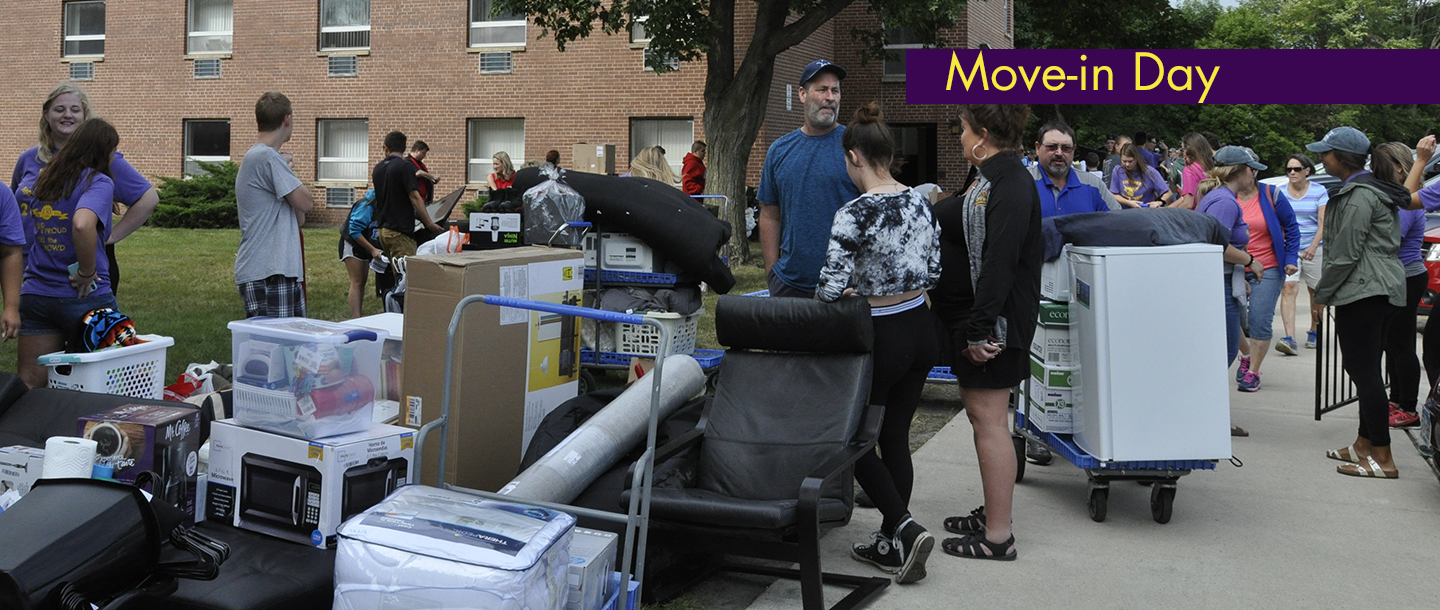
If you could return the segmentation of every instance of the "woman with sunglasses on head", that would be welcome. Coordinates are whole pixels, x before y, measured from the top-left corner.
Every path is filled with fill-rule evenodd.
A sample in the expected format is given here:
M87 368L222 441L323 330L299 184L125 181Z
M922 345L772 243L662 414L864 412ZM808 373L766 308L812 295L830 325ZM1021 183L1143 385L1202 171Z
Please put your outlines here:
M30 189L34 199L29 210L35 230L35 241L31 249L21 292L18 361L20 377L33 388L45 385L49 372L36 361L41 355L66 349L67 341L77 334L82 317L94 309L119 309L111 289L104 243L113 231L105 221L112 216L115 184L110 174L119 137L113 126L100 118L87 120L71 133L68 144L55 155Z
M1320 278L1320 270L1323 258L1324 212L1329 200L1328 192L1323 185L1308 180L1313 171L1313 163L1307 155L1298 153L1287 158L1284 171L1288 181L1285 193L1293 211L1300 231L1299 253L1297 262L1299 273L1287 276L1281 293L1280 312L1287 340L1295 336L1295 311L1300 281L1304 282L1310 297L1310 324L1304 348L1312 349L1316 347L1318 326L1323 307L1315 304L1314 290ZM1283 340L1275 346L1283 353L1295 354L1295 344Z
M33 225L28 210L35 201L29 190L41 172L67 144L80 125L94 116L85 92L73 84L65 83L52 89L43 104L39 123L38 144L21 154L12 173L12 182L25 226L27 256L34 237ZM115 202L126 206L127 210L111 229L104 250L112 293L119 286L120 272L115 256L115 244L124 239L146 222L159 201L158 190L117 151L110 165L110 173L113 177ZM101 220L109 225L112 219L107 216Z

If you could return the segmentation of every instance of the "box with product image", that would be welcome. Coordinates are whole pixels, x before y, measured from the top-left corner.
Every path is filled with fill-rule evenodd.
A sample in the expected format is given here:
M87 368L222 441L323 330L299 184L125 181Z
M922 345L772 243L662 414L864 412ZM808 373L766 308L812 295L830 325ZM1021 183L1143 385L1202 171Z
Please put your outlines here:
M1071 354L1072 336L1068 313L1068 304L1048 301L1041 301L1038 322L1030 348L1032 356L1047 364L1066 366L1072 365L1074 361Z
M517 247L523 245L522 234L523 230L522 215L518 213L495 213L478 212L469 214L469 230L470 238L465 250L487 250L501 248Z
M1041 270L1041 294L1042 298L1064 303L1070 301L1071 294L1072 275L1069 260L1070 245L1063 246L1059 257L1055 260L1043 262Z
M405 428L373 423L366 431L312 440L300 439L241 426L233 418L212 423L205 515L210 519L300 543L325 548L334 546L336 529L347 518L368 509L411 480L414 466L414 431Z
M196 478L198 471L198 451L200 447L200 412L194 408L147 405L125 405L108 411L81 417L77 423L77 435L95 441L97 445L96 462L113 466L115 480L130 483L142 472L151 471L160 477L150 491L167 502L193 515L196 503Z
M1032 375L1028 382L1027 398L1032 405L1031 418L1042 430L1054 433L1073 433L1073 391L1072 382L1077 378L1074 367L1052 365L1041 362L1032 357L1030 362Z
M28 493L42 473L44 454L44 450L25 446L0 447L0 495L12 489L16 490L22 496Z
M598 610L611 594L610 577L615 567L619 535L611 532L576 528L570 545L570 562L568 580L568 595L564 610Z
M579 324L575 317L477 303L468 307L460 321L455 343L445 479L446 483L495 492L515 477L528 442L542 419L562 402L578 395ZM416 428L439 417L444 384L446 340L450 321L458 302L469 295L484 294L579 306L583 288L583 254L577 250L529 246L517 248L412 257L407 262L407 295L404 329L402 424ZM438 468L439 436L428 437L422 461L429 485Z

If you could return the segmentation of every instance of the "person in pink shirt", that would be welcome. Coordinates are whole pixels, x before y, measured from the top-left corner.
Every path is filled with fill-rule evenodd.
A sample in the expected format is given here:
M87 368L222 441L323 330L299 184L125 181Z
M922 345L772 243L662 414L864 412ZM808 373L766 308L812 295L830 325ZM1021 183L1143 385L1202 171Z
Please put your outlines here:
M1182 155L1185 159L1187 164L1182 171L1182 178L1180 195L1172 205L1193 210L1198 202L1196 195L1199 183L1204 180L1207 173L1215 167L1215 162L1213 158L1213 149L1205 137L1198 132L1190 132L1182 137Z

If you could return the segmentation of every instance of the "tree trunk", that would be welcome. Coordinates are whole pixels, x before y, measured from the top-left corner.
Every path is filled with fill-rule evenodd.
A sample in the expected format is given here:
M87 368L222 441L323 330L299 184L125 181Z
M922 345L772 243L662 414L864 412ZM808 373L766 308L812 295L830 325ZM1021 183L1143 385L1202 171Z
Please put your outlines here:
M724 252L732 268L750 261L746 216L747 211L746 182L750 153L761 129L765 107L765 93L770 89L771 71L767 70L761 82L728 89L711 98L708 92L704 118L706 138L708 144L707 193L727 196L722 209L722 218L731 224L733 230L731 239Z

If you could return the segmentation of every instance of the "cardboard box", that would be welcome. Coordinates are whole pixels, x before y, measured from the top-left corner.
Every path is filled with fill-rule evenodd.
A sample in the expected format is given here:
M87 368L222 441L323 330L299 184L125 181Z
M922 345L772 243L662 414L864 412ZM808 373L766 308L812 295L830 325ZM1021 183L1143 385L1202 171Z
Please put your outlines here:
M1042 362L1050 365L1071 366L1074 362L1071 352L1072 346L1067 304L1042 301L1037 328L1030 347L1031 354Z
M22 496L28 493L34 484L41 477L44 457L44 450L25 446L0 447L0 495L14 488Z
M84 416L77 420L77 436L97 441L97 463L113 465L115 480L132 484L140 472L151 471L160 476L159 481L149 491L193 516L197 500L196 479L198 472L198 452L200 445L200 412L192 408L149 405L125 405L105 412Z
M574 317L477 304L467 308L456 336L445 482L495 492L515 477L529 439L546 414L578 393L578 322ZM416 428L440 416L444 380L446 333L456 304L467 295L488 294L554 303L580 304L583 287L583 255L579 250L526 247L409 258L407 273L402 424ZM438 463L439 433L427 437L419 482L434 485Z
M1030 417L1037 427L1044 431L1059 434L1069 434L1074 432L1073 414L1074 406L1070 399L1071 392L1067 390L1058 390L1044 389L1032 395L1030 402Z
M611 532L575 528L570 547L570 560L568 580L568 595L564 610L597 610L609 597L613 590L610 586L610 576L615 567L619 535Z
M1069 257L1069 244L1062 248L1061 255L1054 260L1042 263L1041 276L1041 297L1057 301L1066 302L1070 300L1072 279Z
M381 374L380 383L376 389L377 398L372 419L376 423L396 424L399 420L399 406L403 368L403 314L387 312L346 321L350 324L379 331L385 331L388 335L382 345L381 358Z
M523 245L522 236L523 230L521 213L493 213L477 212L469 214L469 241L465 249L470 250L487 250L500 248L517 247Z
M1041 300L1038 321L1038 325L1050 327L1063 326L1068 327L1070 323L1069 308L1068 303Z
M232 419L213 422L211 429L211 451L204 511L207 518L292 541L324 548L334 546L336 529L347 518L374 506L397 488L414 479L414 431L404 428L375 423L366 431L314 440L299 439L240 426Z
M1078 381L1075 366L1062 366L1041 362L1032 357L1030 361L1032 379L1047 388L1054 389L1073 389L1072 381Z
M574 145L573 152L574 164L572 168L576 171L603 174L615 174L616 147L612 144L589 144L581 143Z

